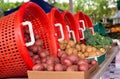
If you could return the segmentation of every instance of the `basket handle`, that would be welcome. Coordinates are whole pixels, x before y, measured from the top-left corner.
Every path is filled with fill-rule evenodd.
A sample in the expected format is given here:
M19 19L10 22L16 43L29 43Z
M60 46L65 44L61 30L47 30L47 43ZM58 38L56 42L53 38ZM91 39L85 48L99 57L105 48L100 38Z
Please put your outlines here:
M80 21L83 25L83 30L85 30L85 24L84 20L80 20L79 23Z
M84 40L84 32L83 28L79 28L78 30L82 32L82 38L80 38L80 40Z
M66 26L69 33L69 39L71 36L70 34L71 32L73 37L75 44L76 42L75 34L73 30L70 30L69 26L68 25Z
M23 27L24 26L28 25L30 34L30 37L31 41L25 44L27 47L32 46L35 42L34 34L32 26L32 23L29 21L24 21L26 22L22 22Z
M64 35L62 25L63 24L57 23L56 22L55 27L59 27L60 28L60 32L62 37L57 40L60 41L64 40Z

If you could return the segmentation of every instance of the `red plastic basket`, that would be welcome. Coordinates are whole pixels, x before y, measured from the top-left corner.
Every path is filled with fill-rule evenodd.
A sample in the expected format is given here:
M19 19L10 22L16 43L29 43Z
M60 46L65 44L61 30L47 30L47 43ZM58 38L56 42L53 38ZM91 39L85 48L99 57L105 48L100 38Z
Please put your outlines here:
M81 11L78 11L74 16L76 22L77 22L79 29L80 40L84 43L84 32L85 28L87 25L87 23L83 14Z
M75 42L80 42L80 39L78 30L79 28L74 18L73 14L68 11L64 11L63 13L62 11L62 15L66 24L67 30L68 28L69 36L70 37L71 37L70 35L71 33Z
M87 23L88 26L86 26L92 30L92 34L94 34L94 30L92 22L88 15L84 14L83 14Z
M65 39L65 40L69 40L69 37L68 32L66 26L66 25L62 16L60 12L57 8L52 8L50 12L47 14L49 19L52 26L53 27L54 27L56 34L56 35L58 39L58 41Z
M26 44L24 40L23 27L22 23L26 21L27 21L31 22L33 27L34 33L38 34L43 41L44 45L44 48L48 49L51 52L55 53L58 48L57 49L56 39L54 35L54 29L50 26L48 18L45 13L39 6L34 3L30 2L29 2L22 5L19 10L11 14L0 19L0 78L14 77L27 76L27 70L32 68L34 64L28 52L27 48L25 44Z

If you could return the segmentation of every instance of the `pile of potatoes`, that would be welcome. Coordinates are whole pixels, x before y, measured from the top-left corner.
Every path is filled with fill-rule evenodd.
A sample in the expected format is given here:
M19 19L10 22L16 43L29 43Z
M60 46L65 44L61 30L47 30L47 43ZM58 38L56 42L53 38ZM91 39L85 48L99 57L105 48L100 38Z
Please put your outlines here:
M83 44L76 43L76 45L73 40L68 41L64 40L63 40L59 42L60 48L63 52L64 51L69 55L73 54L76 55L77 55L81 58L85 58L99 56L104 53L105 53L105 49L103 48L98 49L94 47Z
M40 38L39 35L35 34L35 44L31 46L27 47L27 48L32 59L35 65L33 66L32 70L35 71L85 71L89 70L92 66L96 64L98 62L95 60L90 60L92 61L85 59L81 59L79 56L75 55L73 55L76 54L78 54L75 51L80 50L78 51L82 50L77 46L79 45L75 45L73 41L70 41L68 42L64 40L65 43L63 44L67 44L71 47L68 47L68 48L76 46L77 49L73 51L75 52L72 55L73 52L71 52L71 49L66 49L66 51L63 51L66 47L60 51L58 51L58 57L55 57L51 55L49 51L43 48L43 42ZM25 42L29 42L30 41L29 32L27 28L25 28L24 34L25 38ZM70 52L67 52L68 51Z

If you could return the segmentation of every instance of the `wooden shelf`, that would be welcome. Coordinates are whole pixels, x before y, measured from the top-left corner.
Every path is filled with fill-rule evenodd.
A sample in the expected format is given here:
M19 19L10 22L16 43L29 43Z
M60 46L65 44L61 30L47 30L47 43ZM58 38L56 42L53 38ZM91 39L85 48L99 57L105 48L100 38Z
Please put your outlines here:
M103 74L106 69L112 61L116 55L119 51L119 47L118 46L114 46L114 48L113 46L109 52L107 52L107 56L105 60L100 66L99 71L98 69L97 73L93 74L92 78L90 79L100 79L100 78Z

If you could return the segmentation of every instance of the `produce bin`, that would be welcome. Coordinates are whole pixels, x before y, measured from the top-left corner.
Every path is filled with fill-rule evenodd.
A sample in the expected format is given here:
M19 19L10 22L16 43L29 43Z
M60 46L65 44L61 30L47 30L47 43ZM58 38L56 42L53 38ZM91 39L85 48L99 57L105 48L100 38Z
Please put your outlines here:
M86 58L89 60L96 60L97 61L99 65L103 63L106 58L106 55L108 54L104 53L99 56L93 57Z
M34 30L34 33L40 36L40 40L41 38L43 41L44 48L49 50L52 54L56 53L58 48L57 49L57 44L55 36L54 37L55 32L53 28L51 28L50 23L45 13L39 6L34 3L30 2L23 4L18 11L15 12L0 19L0 78L15 77L20 77L27 76L27 71L28 69L31 70L34 64L29 54L28 53L27 46L30 45L34 44L34 38L30 39L32 40L32 44L28 43L25 43L25 39L23 31L24 29L22 28L28 25L30 30L30 36L34 36L33 32Z
M73 38L74 42L80 42L80 38L79 34L78 30L79 32L79 28L76 21L75 20L73 14L68 11L64 11L63 13L62 11L62 15L66 24L67 30L68 28L69 36L69 37Z

